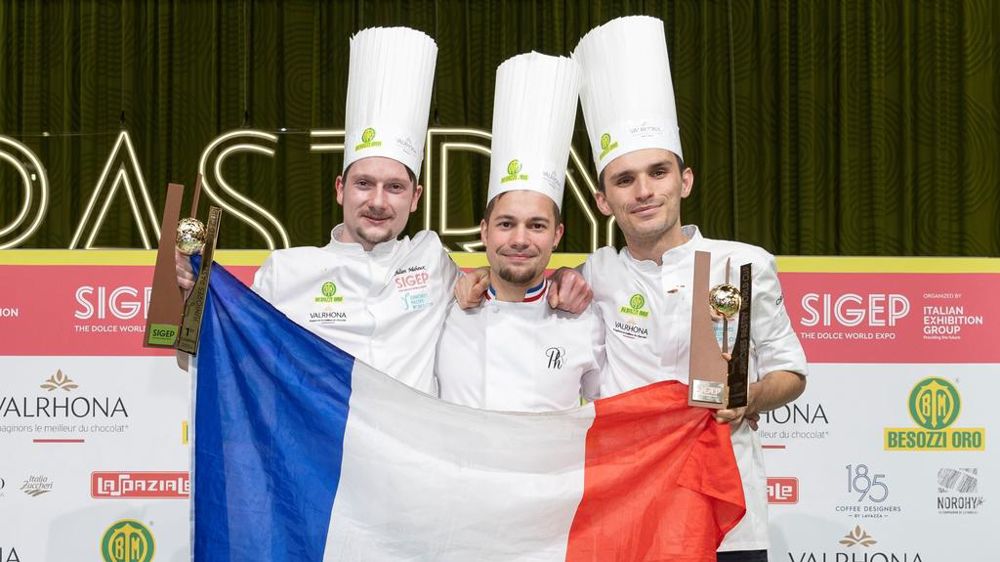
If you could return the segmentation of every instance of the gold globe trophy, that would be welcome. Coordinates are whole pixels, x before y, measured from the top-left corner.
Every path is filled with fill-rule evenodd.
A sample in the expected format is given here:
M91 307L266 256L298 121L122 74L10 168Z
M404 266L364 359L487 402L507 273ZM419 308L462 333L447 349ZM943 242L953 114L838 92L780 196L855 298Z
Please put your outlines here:
M221 208L211 206L207 225L195 218L202 179L199 174L194 189L190 217L178 220L183 196L184 185L169 183L162 221L144 342L145 347L174 347L193 355L197 352L198 336L207 293L212 260L221 218ZM188 256L202 254L202 266L194 287L187 299L177 286L175 264L175 252Z
M689 376L689 405L716 409L741 407L746 405L749 340L751 290L751 264L740 266L740 287L735 286L729 282L730 263L727 259L725 282L708 289L711 264L711 253L698 251L695 255L692 303L704 302L708 304L708 311L697 304L692 306ZM729 321L738 315L739 319L736 338L729 362L722 356L729 352ZM721 319L723 324L721 347L715 336L714 319Z

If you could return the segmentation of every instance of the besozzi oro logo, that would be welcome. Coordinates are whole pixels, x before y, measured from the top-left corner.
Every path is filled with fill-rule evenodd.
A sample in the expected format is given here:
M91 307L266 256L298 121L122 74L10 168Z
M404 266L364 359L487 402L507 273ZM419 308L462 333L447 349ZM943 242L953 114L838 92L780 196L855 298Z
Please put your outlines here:
M884 428L884 450L908 450L919 451L952 450L979 451L985 450L985 428L956 428L950 427L958 418L961 411L961 396L952 382L940 377L928 377L919 381L912 389L907 401L910 416L919 427L907 428Z
M108 528L101 539L100 546L101 554L104 562L151 562L155 553L155 542L152 534L146 526L136 520L127 519L117 521Z

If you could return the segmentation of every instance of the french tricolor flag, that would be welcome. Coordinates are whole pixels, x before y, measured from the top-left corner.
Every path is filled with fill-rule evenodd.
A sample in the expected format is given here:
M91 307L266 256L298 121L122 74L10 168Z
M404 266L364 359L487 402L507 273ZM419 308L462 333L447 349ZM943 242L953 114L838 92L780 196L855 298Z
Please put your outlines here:
M196 380L194 486L194 559L199 562L294 561L634 561L647 560L715 562L715 551L725 533L742 518L746 507L727 426L716 425L707 411L686 406L687 388L678 383L659 383L570 411L541 414L504 413L459 407L420 393L367 366L290 321L218 265L214 266L203 323Z

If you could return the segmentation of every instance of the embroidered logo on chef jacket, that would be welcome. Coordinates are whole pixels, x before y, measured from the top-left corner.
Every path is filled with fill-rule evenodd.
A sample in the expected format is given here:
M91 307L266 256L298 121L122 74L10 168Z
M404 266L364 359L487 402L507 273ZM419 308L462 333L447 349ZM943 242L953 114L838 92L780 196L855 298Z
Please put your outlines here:
M393 277L392 283L401 300L401 306L404 311L415 311L427 308L433 305L430 293L430 274L425 265L416 265L397 269Z
M648 317L650 313L649 310L645 309L646 299L644 295L640 293L635 293L630 298L627 305L624 305L619 308L619 312L626 315L644 318Z
M314 301L318 303L336 303L343 302L344 298L342 295L337 295L337 285L332 281L327 281L322 284L320 288L320 296L315 297Z
M559 370L563 368L564 363L566 356L565 348L552 346L546 349L545 354L548 361L547 368L551 370Z
M648 329L645 325L644 319L648 318L650 314L650 310L646 307L646 297L641 293L634 293L628 300L627 305L621 306L618 310L620 317L615 319L613 329L614 332L628 339L648 339Z
M311 323L324 323L322 324L345 322L348 320L348 315L338 305L344 301L344 296L338 294L338 288L335 282L331 280L323 283L320 287L320 296L313 297L314 302L318 305L308 313L308 321Z

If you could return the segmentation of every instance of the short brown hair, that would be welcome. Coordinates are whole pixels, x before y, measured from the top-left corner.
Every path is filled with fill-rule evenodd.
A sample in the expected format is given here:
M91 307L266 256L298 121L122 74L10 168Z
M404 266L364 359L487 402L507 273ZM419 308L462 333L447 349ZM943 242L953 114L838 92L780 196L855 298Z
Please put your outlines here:
M682 157L672 151L668 151L674 155L677 161L679 171L682 172L687 169L687 168ZM604 170L602 170L599 175L598 190L603 193L605 190L604 180L605 178L604 174Z
M404 169L406 169L407 174L415 190L417 184L417 179L413 171L409 167L404 164ZM349 171L353 165L353 162L344 169L342 174L343 180L346 185L348 182Z
M496 202L510 192L503 192L492 199L488 204L484 216L484 220L488 223L495 207ZM550 200L552 204L552 208L555 221L555 226L562 224L561 212L559 206L552 200Z

